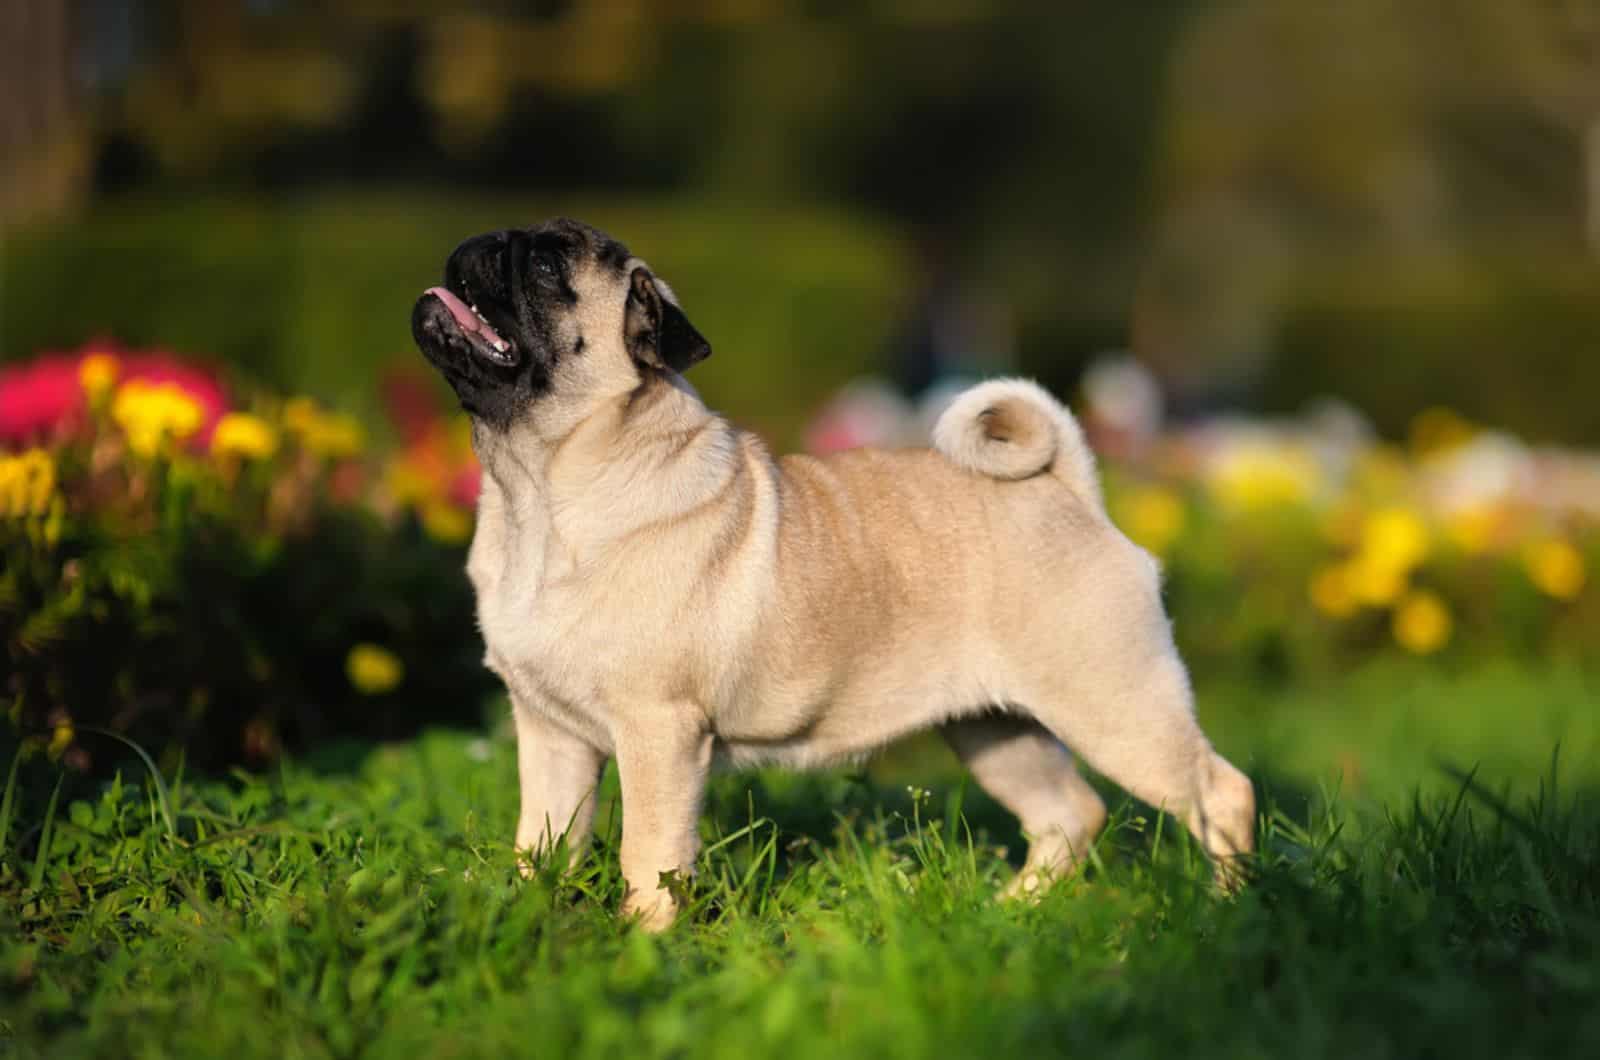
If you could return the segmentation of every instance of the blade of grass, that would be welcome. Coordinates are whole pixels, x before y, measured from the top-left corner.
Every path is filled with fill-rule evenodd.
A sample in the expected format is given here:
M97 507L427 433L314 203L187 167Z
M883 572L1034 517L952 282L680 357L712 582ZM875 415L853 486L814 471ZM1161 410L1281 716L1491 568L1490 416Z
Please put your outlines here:
M11 764L3 796L0 800L0 857L4 857L11 823L15 808L15 793L20 764L23 756L23 749L20 745Z
M125 745L135 752L145 765L151 777L157 796L158 805L164 821L168 837L172 839L178 838L167 787L153 760L141 746L123 735L108 729L90 726L82 726L79 730L111 738Z
M39 844L30 878L30 886L36 892L41 888L53 833L53 827L60 791L65 778L65 772L58 773L58 778L47 805Z
M1564 863L1567 868L1580 868L1578 861L1571 851L1556 844L1532 822L1512 809L1505 800L1488 789L1475 779L1475 771L1467 772L1445 762L1437 767L1453 778L1482 803L1502 822L1543 853Z

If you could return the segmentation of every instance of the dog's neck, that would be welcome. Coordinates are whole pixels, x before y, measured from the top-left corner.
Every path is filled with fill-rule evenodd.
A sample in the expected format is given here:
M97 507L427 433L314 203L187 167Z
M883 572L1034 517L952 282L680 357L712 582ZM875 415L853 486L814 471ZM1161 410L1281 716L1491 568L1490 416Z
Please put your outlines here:
M480 533L486 521L504 521L517 530L503 539L540 545L562 544L569 553L588 552L624 537L648 524L667 521L703 503L724 484L723 477L704 474L706 463L731 469L738 463L727 458L738 445L735 428L709 410L686 382L673 376L657 377L633 391L608 397L578 414L568 413L560 431L531 420L503 432L474 427L474 443L485 477L479 508Z

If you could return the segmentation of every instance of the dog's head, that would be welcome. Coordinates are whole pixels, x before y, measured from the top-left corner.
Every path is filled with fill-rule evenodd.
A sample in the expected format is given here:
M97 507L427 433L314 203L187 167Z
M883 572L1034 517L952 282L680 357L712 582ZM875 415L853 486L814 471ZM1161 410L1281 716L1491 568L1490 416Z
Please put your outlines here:
M503 431L552 400L568 407L630 392L651 379L680 373L709 355L710 347L680 309L672 290L618 242L582 222L559 219L529 228L499 231L468 238L453 251L445 264L444 283L425 292L413 308L412 331L418 346L454 389L464 409L484 428Z

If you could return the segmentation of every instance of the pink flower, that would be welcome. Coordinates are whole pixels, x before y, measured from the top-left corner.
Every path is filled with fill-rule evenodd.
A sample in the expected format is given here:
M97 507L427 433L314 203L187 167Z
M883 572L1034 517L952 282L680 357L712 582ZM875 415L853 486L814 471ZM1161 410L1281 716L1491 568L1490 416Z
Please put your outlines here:
M78 379L79 354L45 354L31 362L0 368L0 443L22 443L72 426L83 406L83 395Z
M106 340L93 340L72 353L47 353L25 363L0 369L0 443L20 443L33 439L70 432L80 424L86 406L78 369L85 358L95 354L110 354L121 362L121 380L138 379L153 383L172 382L202 406L204 419L191 443L197 447L208 446L214 425L229 408L226 393L215 374L164 351L129 352Z
M475 458L470 458L466 465L458 469L451 483L448 494L450 500L463 508L475 508L481 487L481 469Z
M836 417L812 426L807 430L804 444L807 451L816 455L826 455L859 447L866 443L866 435L852 423L842 417Z
M809 452L820 455L866 446L890 447L900 443L916 419L910 404L891 386L881 380L866 378L849 384L830 399L806 430L804 443Z

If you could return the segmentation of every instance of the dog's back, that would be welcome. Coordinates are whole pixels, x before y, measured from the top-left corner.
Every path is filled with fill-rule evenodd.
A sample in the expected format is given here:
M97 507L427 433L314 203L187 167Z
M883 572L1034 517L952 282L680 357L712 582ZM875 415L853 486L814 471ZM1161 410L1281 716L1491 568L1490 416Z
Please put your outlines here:
M1041 452L1036 433L1056 426L1027 421L1002 404L1006 420L988 425L1002 430L1031 429L1033 472L1001 478L962 465L941 449L847 451L824 458L791 455L775 463L783 514L776 541L774 596L760 641L771 646L760 675L764 737L778 741L803 761L823 761L864 751L944 717L1016 701L1018 660L1060 659L1072 627L1104 620L1087 605L1111 592L1146 619L1160 608L1148 559L1103 516L1097 484L1074 476L1085 462Z

